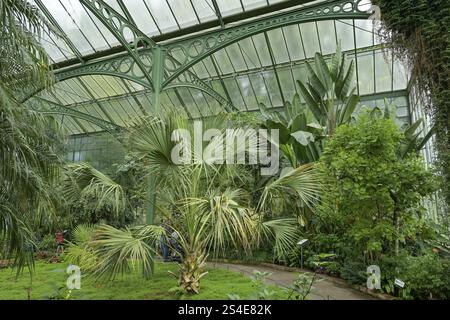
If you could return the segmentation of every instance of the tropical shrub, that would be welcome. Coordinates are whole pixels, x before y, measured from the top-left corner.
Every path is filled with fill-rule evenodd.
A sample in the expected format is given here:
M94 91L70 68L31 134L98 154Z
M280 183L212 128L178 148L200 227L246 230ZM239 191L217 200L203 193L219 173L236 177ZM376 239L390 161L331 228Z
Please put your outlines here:
M325 205L323 205L320 215L324 221L333 221L342 241L346 241L353 246L353 252L372 259L383 253L398 252L400 242L404 244L407 239L414 239L424 226L422 199L435 189L433 175L425 168L421 159L414 153L410 153L403 158L399 157L397 151L405 137L391 120L372 116L366 111L354 124L341 126L327 145L321 160L321 167L325 176L329 177L327 184L328 192L324 194Z
M397 127L391 118L380 113L366 110L362 112L357 120L353 123L339 127L327 144L321 158L319 167L327 178L324 182L327 192L321 197L324 201L318 210L308 235L311 239L313 252L331 252L337 255L338 270L341 276L351 282L362 284L367 278L366 269L370 264L380 265L382 274L382 287L384 291L406 298L428 298L445 296L445 263L435 257L419 254L418 243L433 236L425 217L426 210L423 206L423 199L437 188L434 175L426 169L422 160L416 152L416 148L411 148L405 153L405 146L411 145L410 141L415 141L409 132L414 132L417 128L412 128L404 133ZM400 290L393 284L397 277L408 283L404 290Z
M381 271L382 281L382 289L386 292L400 297L406 299L448 299L450 296L450 291L449 287L450 281L448 275L450 271L450 261L429 250L425 251L421 250L417 255L412 255L406 251L401 252L398 256L386 256L381 259L379 263ZM401 279L405 284L404 288L397 287L394 282L396 278Z
M443 209L444 214L443 221L449 225L450 187L450 142L449 138L450 130L449 112L450 108L450 75L449 71L450 59L450 32L449 28L450 22L450 2L446 0L435 0L430 2L425 0L405 1L373 0L374 4L379 6L382 12L381 19L383 23L381 33L391 49L398 58L408 63L412 71L411 83L417 87L421 98L426 106L425 110L431 117L436 133L435 146L437 150L437 166L444 179L442 186L442 192L448 207Z
M122 185L107 175L99 171L87 163L66 164L60 188L61 192L65 200L63 209L65 213L67 228L71 228L80 224L93 224L102 222L110 224L115 226L122 227L135 221L137 213L131 206L130 199L131 193L127 193Z

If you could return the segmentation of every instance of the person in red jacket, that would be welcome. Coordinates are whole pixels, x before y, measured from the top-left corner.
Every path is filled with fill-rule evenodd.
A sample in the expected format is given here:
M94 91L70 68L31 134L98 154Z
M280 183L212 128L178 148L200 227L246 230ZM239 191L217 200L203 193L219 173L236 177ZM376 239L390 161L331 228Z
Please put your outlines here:
M63 248L64 240L64 235L62 231L57 231L55 235L55 239L57 244L56 254L58 255L64 252L64 246Z

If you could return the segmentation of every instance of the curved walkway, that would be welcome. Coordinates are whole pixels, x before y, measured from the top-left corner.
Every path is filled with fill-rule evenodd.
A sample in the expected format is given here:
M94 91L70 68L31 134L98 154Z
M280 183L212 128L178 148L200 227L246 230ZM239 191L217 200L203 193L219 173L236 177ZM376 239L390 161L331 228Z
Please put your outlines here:
M375 297L355 289L346 284L343 280L337 279L325 275L317 274L320 281L316 281L313 285L315 288L308 298L310 300L375 300ZM298 270L297 272L280 270L269 266L257 265L245 265L225 263L215 263L213 262L208 265L214 268L220 268L229 270L239 272L247 276L252 276L254 270L265 271L272 273L266 280L268 284L274 284L283 287L289 287L299 272L309 272Z

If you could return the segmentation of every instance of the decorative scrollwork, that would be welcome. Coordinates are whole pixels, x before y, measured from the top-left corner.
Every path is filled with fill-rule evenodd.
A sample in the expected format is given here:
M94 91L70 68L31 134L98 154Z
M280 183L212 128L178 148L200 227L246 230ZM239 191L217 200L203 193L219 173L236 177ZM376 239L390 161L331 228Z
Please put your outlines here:
M38 99L34 98L27 101L27 102L31 109L44 114L54 114L65 115L85 120L97 126L106 131L114 134L123 131L122 127L113 123L77 110L49 101L42 102Z
M154 42L138 29L131 23L103 1L101 0L80 0L80 2L94 14L99 19L127 50L129 54L134 61L130 66L129 72L137 79L141 82L147 81L152 89L153 83L151 78L152 62L152 58L151 54L145 56L145 60L140 56L139 47L152 48L156 46Z
M231 112L237 110L228 100L224 98L212 88L194 74L188 71L183 72L178 78L171 82L168 86L164 87L164 90L172 89L181 87L185 87L197 89L202 91L209 95L218 101L221 106L227 111Z
M57 81L63 81L75 77L98 74L120 77L140 84L146 88L151 89L153 88L140 72L140 69L135 60L127 54L122 56L96 62L89 63L73 68L66 70L56 71L55 73ZM152 53L148 50L138 52L138 56L141 61L148 64L152 57Z
M172 60L166 59L164 66L166 70L170 75L166 80L165 84L169 83L175 79L186 70L213 53L243 39L262 32L292 24L314 21L330 19L368 18L370 14L361 5L364 0L336 0L303 7L288 13L284 13L253 22L240 26L233 27L213 32L209 34L192 37L186 40L167 45L167 53L176 54L180 62L175 64Z

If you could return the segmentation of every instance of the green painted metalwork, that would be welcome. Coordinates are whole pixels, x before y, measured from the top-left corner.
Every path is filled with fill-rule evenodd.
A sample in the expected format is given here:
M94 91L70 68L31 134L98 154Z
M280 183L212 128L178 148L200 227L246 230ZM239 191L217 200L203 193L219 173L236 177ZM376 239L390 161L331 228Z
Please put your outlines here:
M156 182L157 182L156 178L153 174L149 174L147 181L148 185L147 194L147 200L148 202L146 208L146 223L149 224L153 224L154 222L154 218L156 206Z
M182 56L184 60L176 64L166 59L164 66L167 71L170 75L165 81L164 86L167 85L185 71L203 59L224 48L245 38L277 28L293 24L332 19L366 19L371 15L365 10L361 10L359 6L362 0L336 0L303 7L287 13L283 13L273 16L267 17L245 24L230 28L226 28L186 39L181 41L176 41L167 45L168 55L176 52L178 56Z
M101 74L121 77L138 83L147 88L154 90L157 100L158 100L160 92L166 89L163 85L165 76L164 61L169 61L174 64L180 64L173 56L166 54L166 47L158 45L138 29L133 22L130 22L101 0L80 0L82 4L94 13L97 17L118 39L127 50L127 54L123 54L110 58L99 61L87 63L77 67L59 71L55 74L59 82L70 78L84 75ZM230 101L224 98L211 87L189 70L185 70L180 73L176 84L170 87L191 87L196 88L210 95L228 110L235 109ZM152 59L159 54L160 49L165 52L165 57L157 62ZM161 79L161 84L158 84L158 90L154 87L155 75ZM132 44L128 43L124 34L132 35L133 39ZM142 49L137 49L143 45ZM143 73L139 72L140 69Z
M27 101L27 102L33 110L37 111L43 114L54 114L65 115L70 116L74 118L79 118L94 124L104 130L110 133L115 134L123 130L123 128L111 122L102 119L71 108L66 106L61 105L52 101L48 100L39 97L35 97Z
M232 104L229 95L225 98L189 69L194 65L215 52L243 39L273 29L294 24L312 21L334 19L366 19L371 14L360 9L361 0L332 0L299 8L292 11L260 18L242 25L221 29L179 40L163 45L158 45L150 38L138 29L134 23L117 12L102 0L79 0L89 10L106 26L125 48L127 53L96 60L66 69L62 69L55 72L57 80L61 81L75 77L97 74L115 76L135 82L154 92L155 111L159 108L160 100L159 96L162 91L181 87L194 88L208 94L215 99L228 111L237 110ZM175 52L181 57L183 61L179 61L173 57ZM155 84L155 78L158 82L156 91ZM164 52L163 56L154 52ZM154 57L159 57L157 63Z
M78 77L88 75L106 75L120 77L137 83L149 89L153 90L153 86L144 78L135 76L136 62L129 54L122 54L121 55L99 61L85 63L85 64L67 69L57 70L55 74L57 81L63 81L74 77ZM148 58L149 53L149 49L144 52L139 52L137 57L144 59Z
M160 67L154 67L153 70L152 75L154 83L153 105L155 114L159 114L160 110L160 95L162 91L162 86L164 74L163 75L164 70ZM161 66L165 55L167 51L160 46L156 46L153 50L153 59L156 66Z
M137 29L133 23L129 21L102 0L80 0L80 2L98 18L118 40L126 49L129 55L134 62L129 66L130 70L129 71L133 77L141 81L148 81L149 86L153 89L153 81L151 76L152 64L152 53L138 53L138 49L142 46L145 48L153 48L157 45L138 29Z
M102 0L80 0L118 39L127 50L127 54L123 54L98 61L86 63L80 66L56 72L57 80L62 81L74 77L85 75L100 74L120 77L138 83L154 92L155 111L159 108L159 96L162 91L182 87L194 88L206 93L215 99L228 111L237 110L232 104L229 97L225 98L193 73L189 69L198 62L217 51L250 36L287 25L317 20L367 18L370 14L359 9L360 0L335 0L303 7L293 11L259 19L243 25L219 30L164 45L158 45L135 26L134 22L130 21L117 12ZM163 59L156 62L154 58L160 55L154 51L165 51ZM183 61L179 61L173 57L175 52L184 57ZM132 42L127 41L127 36L132 38ZM155 80L163 82L155 85Z
M192 73L187 70L171 83L165 86L164 89L165 90L173 89L182 87L193 88L199 90L208 94L219 102L221 106L225 107L225 110L230 112L238 110L229 100L222 97L217 91L213 90L210 86L205 84L205 82Z

